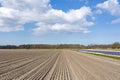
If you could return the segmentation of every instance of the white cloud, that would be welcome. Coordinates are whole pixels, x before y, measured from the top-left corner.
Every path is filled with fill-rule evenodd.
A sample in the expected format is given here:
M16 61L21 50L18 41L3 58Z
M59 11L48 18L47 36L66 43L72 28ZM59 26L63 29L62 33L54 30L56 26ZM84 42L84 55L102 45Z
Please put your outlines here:
M1 23L0 27L0 31L5 32L16 31L20 30L24 30L23 24L24 25L26 23L37 21L39 20L37 19L41 17L38 16L41 15L41 14L46 12L50 7L48 3L49 3L49 0L0 0L0 3L2 3L2 7L0 7L0 23Z
M0 9L0 31L3 32L7 32L14 31L23 30L23 28L19 21L19 16L20 18L19 13L19 11L18 11L10 8L2 7Z
M90 8L85 6L75 10L74 9L67 12L65 12L61 10L57 10L52 8L50 4L49 5L50 0L0 0L0 3L2 3L2 7L0 7L0 31L5 32L16 31L20 30L24 30L24 26L23 25L27 23L34 22L35 22L37 27L36 27L31 31L35 34L41 34L50 32L81 32L86 33L90 31L86 28L89 26L91 26L95 24L91 21L89 21L88 22L87 17L92 15L92 12Z
M32 31L36 34L41 34L41 32L49 32L47 33L52 32L81 32L85 33L89 32L87 28L89 26L91 26L95 23L91 22L88 22L86 19L87 16L92 14L92 13L89 7L83 7L77 10L71 10L68 12L66 12L66 13L60 10L57 10L53 9L49 10L46 14L43 15L43 19L40 19L40 22L36 24L38 27Z
M117 15L115 16L119 15L120 17L120 6L118 0L108 0L103 3L98 4L97 7L107 10L112 14L110 15Z
M110 12L112 16L114 16L119 17L117 19L112 21L111 23L113 24L120 23L120 5L118 1L119 0L108 0L104 2L97 5L98 8L104 9Z
M114 20L110 23L115 24L119 24L120 22L120 18Z
M94 12L97 14L102 14L102 11L99 9Z

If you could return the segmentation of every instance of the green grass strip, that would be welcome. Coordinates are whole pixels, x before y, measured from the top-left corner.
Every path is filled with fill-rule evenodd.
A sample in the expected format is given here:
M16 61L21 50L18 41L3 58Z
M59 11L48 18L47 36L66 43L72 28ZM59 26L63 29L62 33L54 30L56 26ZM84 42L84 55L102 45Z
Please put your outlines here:
M88 52L87 54L90 54L98 56L106 57L118 60L120 60L120 57L114 56L115 55L111 55L101 54L103 53L100 54ZM86 53L86 52L85 51L85 53Z

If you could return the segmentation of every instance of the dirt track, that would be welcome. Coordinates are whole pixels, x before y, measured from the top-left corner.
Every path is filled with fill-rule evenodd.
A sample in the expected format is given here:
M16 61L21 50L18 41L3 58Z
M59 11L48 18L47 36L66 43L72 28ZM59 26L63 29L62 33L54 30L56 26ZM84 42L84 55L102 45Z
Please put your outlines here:
M0 50L0 80L120 80L120 61L115 60L107 58L82 53L68 50Z

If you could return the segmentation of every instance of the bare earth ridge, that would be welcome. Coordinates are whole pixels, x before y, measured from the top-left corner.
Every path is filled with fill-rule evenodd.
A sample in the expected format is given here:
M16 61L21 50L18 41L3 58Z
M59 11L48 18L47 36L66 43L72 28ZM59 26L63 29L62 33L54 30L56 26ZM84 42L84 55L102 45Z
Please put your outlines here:
M37 50L0 50L0 80L120 80L120 61L108 58L92 55L69 50L39 50L35 49Z

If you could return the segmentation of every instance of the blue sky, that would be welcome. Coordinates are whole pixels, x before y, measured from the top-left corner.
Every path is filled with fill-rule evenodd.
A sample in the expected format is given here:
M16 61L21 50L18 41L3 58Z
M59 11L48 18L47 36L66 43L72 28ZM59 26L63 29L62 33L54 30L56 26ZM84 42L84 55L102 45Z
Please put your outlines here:
M24 44L86 44L84 45L93 44L110 44L116 42L120 42L120 25L120 1L118 0L67 0L9 0L0 0L0 45L15 44L15 45Z

